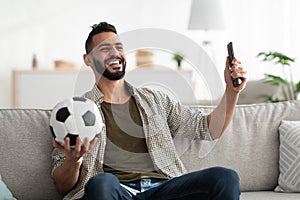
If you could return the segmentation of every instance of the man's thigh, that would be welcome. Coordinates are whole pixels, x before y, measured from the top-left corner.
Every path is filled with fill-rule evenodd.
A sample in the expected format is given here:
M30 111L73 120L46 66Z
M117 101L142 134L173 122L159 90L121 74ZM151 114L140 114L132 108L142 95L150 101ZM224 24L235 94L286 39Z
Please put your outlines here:
M165 182L159 186L155 188L149 190L138 195L138 198L142 200L159 200L172 199L192 200L197 199L197 200L201 199L205 200L212 196L213 189L215 185L219 180L219 179L225 171L228 171L228 169L220 167L214 167L210 168L185 174L181 176L173 178Z

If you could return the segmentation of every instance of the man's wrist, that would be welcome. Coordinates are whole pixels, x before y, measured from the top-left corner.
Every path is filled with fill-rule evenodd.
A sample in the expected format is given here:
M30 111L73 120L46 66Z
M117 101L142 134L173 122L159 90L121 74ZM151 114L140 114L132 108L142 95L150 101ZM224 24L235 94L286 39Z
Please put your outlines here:
M225 93L226 97L226 99L227 103L233 104L232 103L236 104L238 100L239 96L239 92L236 91L231 89L232 88L226 87Z
M238 97L240 92L241 91L233 90L235 89L228 87L230 86L226 86L225 93L229 96L236 97L234 96Z

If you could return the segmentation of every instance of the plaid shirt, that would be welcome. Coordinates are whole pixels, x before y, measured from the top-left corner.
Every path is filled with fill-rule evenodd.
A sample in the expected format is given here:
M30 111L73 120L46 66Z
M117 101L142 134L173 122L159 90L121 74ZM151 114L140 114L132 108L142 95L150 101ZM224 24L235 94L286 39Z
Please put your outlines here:
M157 171L171 178L172 177L179 176L186 172L186 170L176 151L174 140L175 137L184 137L193 140L197 139L204 140L212 140L208 129L207 114L205 114L199 110L191 109L187 106L182 105L172 99L167 95L159 91L155 91L147 88L134 88L128 84L127 84L130 94L134 97L141 116L147 147L155 167ZM83 159L81 170L78 182L74 188L63 198L66 200L81 199L84 194L84 187L88 180L95 175L103 172L103 167L104 153L106 142L106 131L105 126L98 136L97 144L87 153ZM95 84L92 90L83 95L96 103L102 115L103 123L105 119L101 110L101 105L104 95ZM56 149L54 149L52 154L53 166L53 172L55 168L63 164L65 158L64 154Z

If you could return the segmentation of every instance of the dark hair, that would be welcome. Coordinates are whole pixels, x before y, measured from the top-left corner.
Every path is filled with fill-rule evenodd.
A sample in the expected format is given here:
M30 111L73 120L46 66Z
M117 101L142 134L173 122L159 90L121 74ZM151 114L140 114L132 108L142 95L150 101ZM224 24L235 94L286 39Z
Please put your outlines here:
M98 24L93 24L95 25L91 26L92 30L89 34L85 44L85 48L87 54L88 53L93 49L91 49L93 36L100 33L105 32L112 32L116 34L117 34L117 32L114 26L105 22L101 22Z

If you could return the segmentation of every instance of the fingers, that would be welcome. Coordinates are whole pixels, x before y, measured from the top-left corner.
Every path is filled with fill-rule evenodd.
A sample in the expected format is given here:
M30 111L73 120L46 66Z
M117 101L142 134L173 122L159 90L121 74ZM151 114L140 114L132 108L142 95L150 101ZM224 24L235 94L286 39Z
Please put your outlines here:
M85 139L84 137L84 142L81 149L81 153L84 154L88 152L90 144L89 141L90 140L86 137Z
M229 65L229 69L230 71L234 71L236 69L243 68L241 62L235 58L234 59L232 62L232 65Z
M59 150L63 151L64 150L64 146L63 146L59 143L53 138L52 141L53 147L58 149Z
M79 136L76 138L76 142L75 147L72 152L72 153L75 158L80 158L82 156L81 153L81 140Z
M90 149L95 145L98 139L96 136L91 142L90 145Z
M75 146L71 147L70 142L70 138L68 137L67 136L64 140L65 143L64 146L60 145L54 138L52 141L54 147L63 152L64 152L67 158L73 160L78 160L82 158L95 144L97 140L96 136L90 143L90 142L88 138L84 138L83 143L82 142L80 137L79 135L76 139L76 143Z
M248 72L242 69L243 68L239 68L231 72L231 76L232 78L236 78L241 77L242 78L246 78L247 73Z
M226 84L236 92L240 92L245 87L247 80L247 71L245 70L244 69L242 64L241 61L240 61L235 58L234 58L232 62L232 67L229 63L229 61L228 56L226 60L226 65L224 74L225 76L225 80ZM238 87L234 87L232 81L232 79L238 78L239 76L242 80L242 82Z
M91 149L92 149L94 145L95 145L97 141L97 137L96 137L91 141L88 140L90 139L86 137L84 140L84 142L82 146L82 150L85 154L86 153Z
M235 59L232 62L233 65L231 67L229 64L229 70L232 78L238 78L236 77L246 78L247 73L246 69L245 71L242 64L239 60Z
M242 78L242 83L237 87L233 89L238 92L239 92L244 89L247 81L247 72L248 71L244 70L242 63L236 59L233 61L233 65L231 69L231 77L234 78L238 78L238 77Z
M68 137L66 137L64 141L65 141L64 147L65 149L65 151L69 152L71 148L70 147L70 138Z

